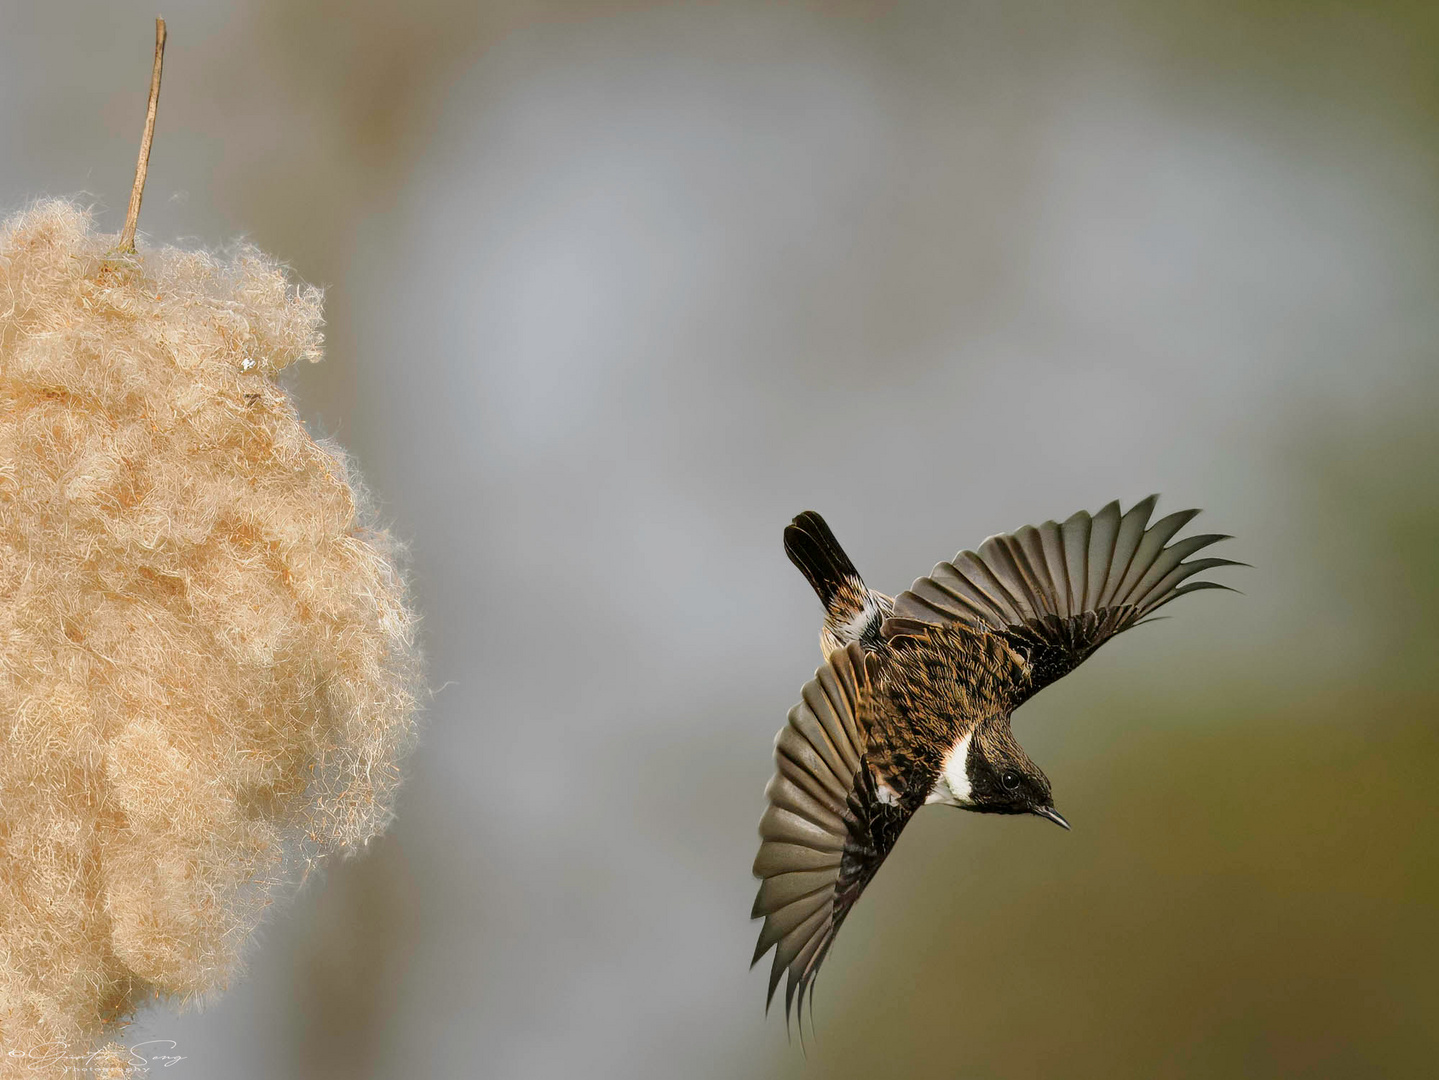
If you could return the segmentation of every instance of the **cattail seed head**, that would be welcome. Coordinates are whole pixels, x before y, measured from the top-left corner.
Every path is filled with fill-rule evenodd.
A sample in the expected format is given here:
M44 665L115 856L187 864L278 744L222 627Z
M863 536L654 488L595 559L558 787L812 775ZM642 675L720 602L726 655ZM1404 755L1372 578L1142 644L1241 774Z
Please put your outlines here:
M293 362L320 358L321 293L289 284L281 267L251 247L224 258L167 248L124 254L74 204L47 201L0 225L0 1043L8 1051L40 1045L82 1047L121 1021L152 992L184 998L217 992L236 974L245 942L279 887L317 856L363 843L387 825L403 753L412 739L419 681L413 617L387 534L364 525L366 513L339 448L310 438L276 375Z

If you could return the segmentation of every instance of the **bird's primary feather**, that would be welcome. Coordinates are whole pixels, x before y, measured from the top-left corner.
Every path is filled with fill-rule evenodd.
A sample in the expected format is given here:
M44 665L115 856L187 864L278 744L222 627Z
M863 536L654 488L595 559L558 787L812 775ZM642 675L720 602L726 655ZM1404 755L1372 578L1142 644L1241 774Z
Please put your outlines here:
M1052 521L987 538L977 552L965 550L916 581L895 599L893 619L884 624L885 636L901 634L914 623L943 624L956 623L1000 632L1021 650L1032 666L1028 695L1070 672L1108 639L1145 619L1160 607L1189 592L1229 587L1210 581L1185 582L1194 575L1216 567L1243 565L1224 558L1189 559L1197 551L1230 537L1218 534L1195 535L1170 544L1176 533L1199 513L1196 509L1177 512L1148 525L1158 497L1150 495L1121 516L1118 502L1111 502L1095 515L1080 511L1061 524Z
M850 907L894 841L880 823L889 816L880 802L874 779L866 760L876 694L872 664L858 643L833 652L806 687L775 742L776 771L765 792L770 804L760 822L761 845L752 871L763 879L751 915L765 918L752 963L774 947L767 1002L771 1001L781 978L787 973L786 1016L797 992L800 1003Z

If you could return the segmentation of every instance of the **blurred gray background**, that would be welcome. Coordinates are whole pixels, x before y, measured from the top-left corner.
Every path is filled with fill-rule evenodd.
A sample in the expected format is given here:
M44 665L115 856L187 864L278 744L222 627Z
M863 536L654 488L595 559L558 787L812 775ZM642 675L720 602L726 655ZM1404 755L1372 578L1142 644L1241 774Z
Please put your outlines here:
M328 290L328 359L289 378L307 419L353 451L383 516L408 543L435 695L391 833L303 890L263 929L246 979L202 1012L149 1007L130 1035L177 1042L171 1077L254 1078L1421 1076L1438 1053L1439 499L1439 313L1439 7L1396 3L716 3L175 1L142 231L153 241L213 246L244 235ZM1227 575L1246 595L1204 594L1168 609L1176 618L1125 636L1018 714L1017 734L1047 771L1074 830L931 810L920 814L841 934L821 976L808 1059L763 1008L748 877L774 734L818 660L818 603L781 552L780 529L801 508L821 509L873 585L891 591L989 533L1157 491L1164 511L1195 504L1254 569ZM122 225L147 91L155 9L148 3L51 1L0 8L0 204L12 211L40 194L78 195L111 231Z

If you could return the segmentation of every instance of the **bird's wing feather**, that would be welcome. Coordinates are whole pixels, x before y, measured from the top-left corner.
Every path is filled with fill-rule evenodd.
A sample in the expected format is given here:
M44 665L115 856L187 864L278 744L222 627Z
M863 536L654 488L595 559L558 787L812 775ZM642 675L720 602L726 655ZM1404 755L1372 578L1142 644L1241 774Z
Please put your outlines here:
M781 977L787 973L786 1017L797 995L799 1007L849 909L876 872L918 803L894 788L895 779L878 776L866 753L878 698L874 660L857 642L834 652L811 680L775 740L776 771L765 792L769 804L760 822L761 843L752 872L762 880L751 914L764 920L752 963L774 948L767 1001L771 1002Z
M977 551L961 551L952 561L941 563L895 599L894 617L885 624L885 637L901 635L916 623L963 624L1000 632L1027 656L1032 669L1026 697L1071 671L1109 638L1139 623L1161 606L1188 592L1228 587L1212 581L1188 581L1193 575L1220 566L1244 565L1221 557L1190 559L1198 551L1228 537L1216 534L1196 535L1171 543L1174 537L1199 511L1186 509L1149 524L1158 496L1149 496L1121 515L1117 500L1093 515L1080 511L1061 524L1052 521L987 538Z

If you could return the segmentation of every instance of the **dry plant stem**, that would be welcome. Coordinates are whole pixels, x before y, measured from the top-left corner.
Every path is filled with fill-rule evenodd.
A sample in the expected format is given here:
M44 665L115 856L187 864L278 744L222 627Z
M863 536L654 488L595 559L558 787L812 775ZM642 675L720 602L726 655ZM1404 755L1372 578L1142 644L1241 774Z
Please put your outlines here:
M133 185L124 228L120 238L120 249L130 253L135 253L135 237L153 138L161 78L163 55L167 34L164 18L156 17L156 42L146 118Z

